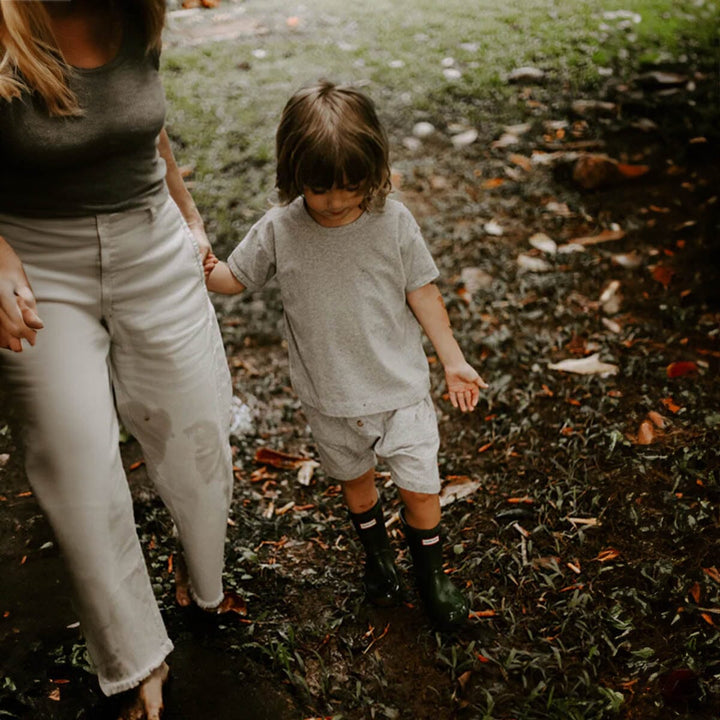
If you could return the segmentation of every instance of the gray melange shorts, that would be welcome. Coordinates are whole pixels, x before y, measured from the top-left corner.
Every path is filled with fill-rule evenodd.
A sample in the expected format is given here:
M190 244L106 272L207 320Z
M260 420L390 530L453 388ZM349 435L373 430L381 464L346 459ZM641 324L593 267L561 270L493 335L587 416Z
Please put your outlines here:
M421 493L436 494L441 489L437 461L439 438L436 415L430 394L425 399L413 405L395 410L357 417L335 417L324 415L308 405L302 404L315 441L323 468L328 475L340 481L355 479L373 467L379 458L385 461L390 468L393 481L400 488Z

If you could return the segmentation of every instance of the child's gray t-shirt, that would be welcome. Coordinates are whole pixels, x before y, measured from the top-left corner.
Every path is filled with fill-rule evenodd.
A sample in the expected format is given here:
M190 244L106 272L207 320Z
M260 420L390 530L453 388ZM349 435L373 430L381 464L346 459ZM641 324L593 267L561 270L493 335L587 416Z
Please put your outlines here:
M393 410L423 400L430 388L428 365L422 342L422 331L407 302L405 294L435 280L439 273L414 218L403 204L388 198L383 211L364 212L354 223L329 229L314 222L300 197L287 206L273 208L257 222L227 260L232 274L250 290L257 290L272 278L277 277L283 305L292 384L300 400L328 416L351 417Z

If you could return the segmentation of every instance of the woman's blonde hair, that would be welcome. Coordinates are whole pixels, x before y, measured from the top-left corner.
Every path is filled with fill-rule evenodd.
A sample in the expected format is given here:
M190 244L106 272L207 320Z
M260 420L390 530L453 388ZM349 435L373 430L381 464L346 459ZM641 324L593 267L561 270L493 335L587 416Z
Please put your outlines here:
M327 190L333 187L345 187L360 186L364 194L363 209L382 208L391 186L387 135L378 118L372 100L357 89L324 81L316 85L302 89L293 95L284 108L276 135L276 185L280 201L287 204L302 194L304 187Z
M76 97L68 85L69 66L62 56L52 30L48 14L40 0L0 0L0 100L8 101L21 96L25 92L36 93L43 99L50 114L57 116L71 116L83 113ZM132 11L144 32L144 41L146 52L159 52L161 45L161 36L165 15L166 0L123 0L123 4Z

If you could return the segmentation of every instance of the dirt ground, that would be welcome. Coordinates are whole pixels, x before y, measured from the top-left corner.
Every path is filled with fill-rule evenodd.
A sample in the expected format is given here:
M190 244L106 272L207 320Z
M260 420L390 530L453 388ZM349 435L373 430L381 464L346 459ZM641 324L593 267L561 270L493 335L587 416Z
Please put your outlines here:
M718 83L710 67L664 66L631 84L609 83L583 108L561 89L520 83L516 100L537 110L525 128L488 127L459 152L442 132L408 144L407 129L392 126L396 191L417 217L442 271L440 285L461 344L491 386L472 418L458 416L444 397L440 370L429 351L443 444L439 461L446 495L447 569L470 596L474 617L460 636L441 636L426 624L409 579L406 606L382 610L367 607L362 599L358 546L349 530L338 490L318 468L306 485L294 470L254 461L260 447L315 459L314 447L289 381L277 288L232 300L216 300L242 422L232 439L236 469L235 501L228 531L227 584L247 600L248 612L214 620L175 606L170 568L175 551L169 519L146 479L141 450L131 438L122 445L140 535L163 613L175 644L165 720L343 718L498 720L626 718L709 720L720 716L720 456L717 442L720 425L720 240ZM61 720L113 718L118 704L101 698L85 656L58 550L23 475L21 458L7 426L0 426L0 717ZM210 42L218 26L211 15L181 15L198 21L172 28L170 43ZM410 566L396 518L397 500L380 465L378 477L403 573ZM548 368L549 363L593 357L613 367L585 374ZM245 18L224 18L221 33L246 32Z

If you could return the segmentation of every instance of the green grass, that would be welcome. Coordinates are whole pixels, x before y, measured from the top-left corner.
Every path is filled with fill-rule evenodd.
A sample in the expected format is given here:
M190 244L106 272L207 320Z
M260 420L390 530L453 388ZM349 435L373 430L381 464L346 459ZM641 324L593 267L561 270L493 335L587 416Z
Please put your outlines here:
M697 63L711 59L719 12L715 2L656 0L603 2L603 11L628 10L641 15L642 21L623 30L623 19L605 20L596 3L529 0L504 3L420 0L409 4L380 0L370 3L347 3L342 0L317 0L300 20L297 29L289 29L282 4L249 0L243 4L247 17L262 20L272 32L186 49L168 48L163 55L163 71L169 102L168 127L180 162L194 164L193 192L222 251L229 248L266 207L273 188L274 130L282 107L294 89L325 76L339 82L362 83L374 99L395 140L409 133L417 119L428 119L440 128L449 121L483 128L483 136L492 136L503 123L527 121L529 112L515 101L518 88L506 82L508 72L517 67L531 64L547 72L547 88L570 88L574 95L598 91L604 81L598 67L609 67L621 78L646 61L674 61L684 54ZM448 80L442 72L451 57L462 77Z

